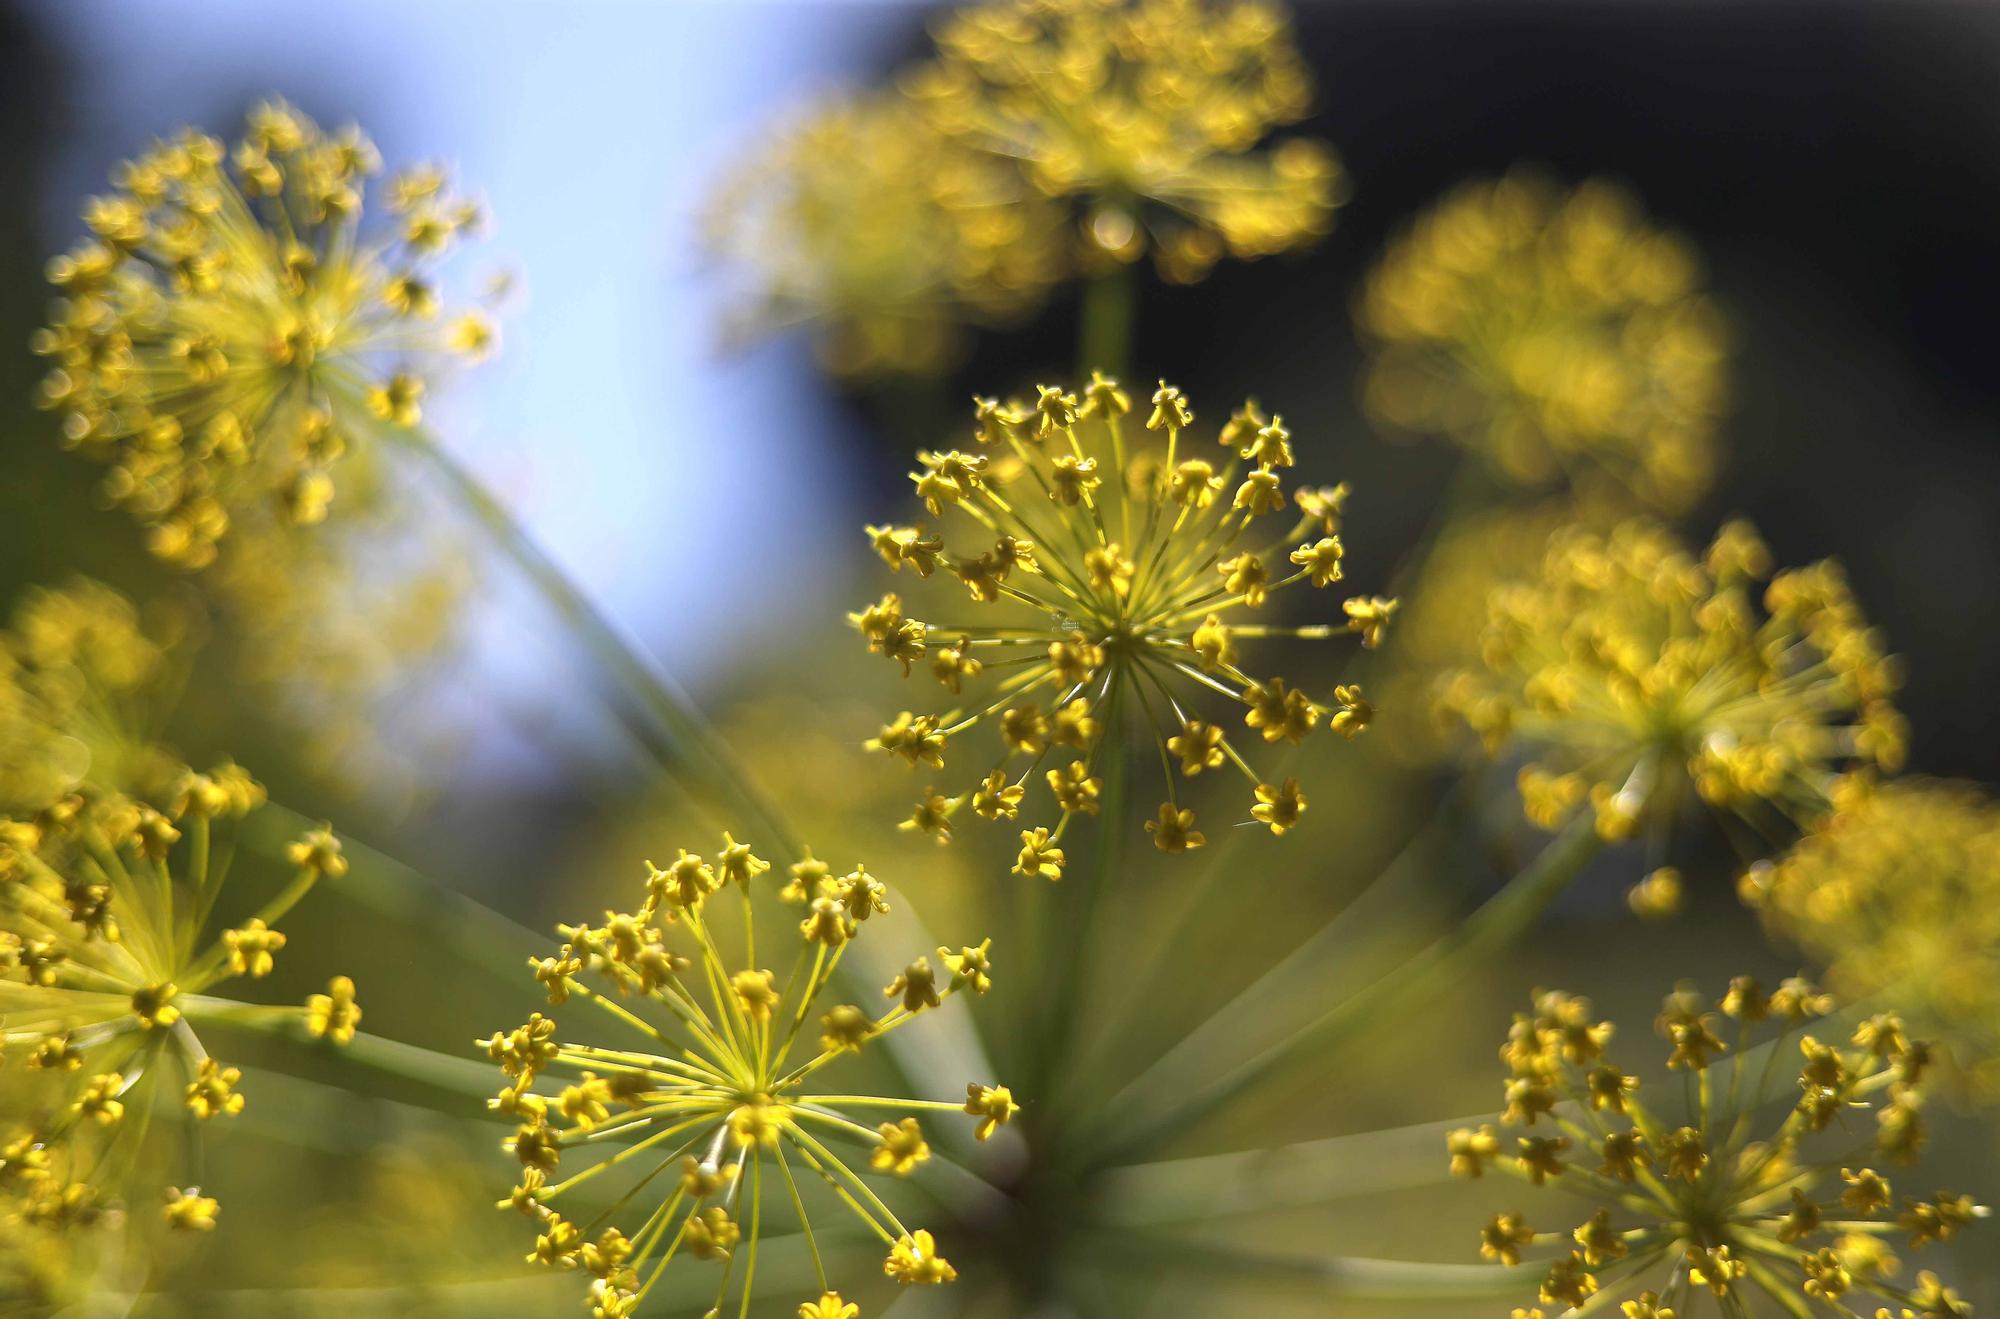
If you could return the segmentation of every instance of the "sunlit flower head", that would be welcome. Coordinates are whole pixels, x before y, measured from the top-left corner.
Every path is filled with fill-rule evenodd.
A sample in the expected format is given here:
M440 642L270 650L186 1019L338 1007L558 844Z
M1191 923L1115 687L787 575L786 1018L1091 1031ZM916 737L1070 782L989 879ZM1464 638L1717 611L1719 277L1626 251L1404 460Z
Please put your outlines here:
M1759 909L1769 930L1823 962L1834 985L1849 997L1880 996L1908 1011L1952 1046L1953 1061L1993 1082L2000 1069L2000 871L2000 808L1975 785L1952 782L1899 780L1842 793L1834 810L1776 863L1751 868L1739 886L1744 897Z
M252 510L303 525L321 520L334 496L333 470L347 448L375 429L409 427L419 420L428 377L440 357L483 355L494 335L483 316L445 313L432 270L437 260L480 222L479 208L451 193L441 172L428 166L399 175L386 186L386 222L363 227L364 193L381 164L372 145L353 127L329 134L287 104L273 100L251 111L244 137L231 147L190 128L116 170L113 193L90 200L83 213L90 237L49 267L61 295L33 346L54 363L41 388L43 405L62 413L65 442L110 464L106 493L139 520L156 555L187 568L205 567L234 520Z
M1727 346L1719 314L1700 288L1696 258L1683 239L1648 224L1635 200L1603 181L1565 190L1527 174L1459 187L1392 242L1363 288L1355 315L1373 350L1364 384L1370 414L1395 431L1442 435L1486 455L1494 469L1515 483L1585 485L1604 476L1660 507L1682 508L1702 493L1712 476L1714 433L1725 406Z
M0 639L0 812L27 818L54 807L88 781L97 793L135 797L161 804L184 770L173 754L156 741L164 689L174 687L179 675L174 652L189 620L172 609L143 609L103 584L79 576L58 589L31 587L20 598Z
M714 1271L718 1312L736 1296L747 1314L768 1216L785 1212L813 1233L807 1205L842 1206L886 1247L883 1274L906 1285L942 1284L957 1276L928 1231L909 1229L839 1149L859 1145L875 1173L907 1177L932 1157L918 1113L957 1113L982 1141L1017 1111L1007 1089L971 1083L965 1099L929 1101L826 1092L820 1072L962 992L985 993L992 973L988 942L914 959L869 1006L825 1001L848 948L873 916L888 911L887 888L858 865L844 876L807 857L782 881L749 847L726 834L714 855L679 854L664 869L648 864L644 900L630 913L606 913L603 925L564 927L560 950L530 965L553 1007L610 1025L623 1043L597 1046L545 1013L481 1042L507 1078L491 1107L519 1122L505 1146L521 1165L521 1181L503 1205L523 1212L536 1226L531 1262L580 1270L589 1277L587 1303L598 1316L634 1314L677 1257ZM777 948L791 965L782 975L760 967L754 907L777 895L798 905ZM852 1319L814 1250L817 1285L801 1314ZM740 902L740 930L716 922L714 907L733 887Z
M1280 9L1254 0L1003 0L955 12L936 29L938 56L905 76L904 87L945 133L1018 166L1042 193L1073 204L1086 246L1099 260L1134 260L1150 251L1163 276L1180 282L1199 280L1221 257L1255 258L1303 246L1327 232L1342 194L1342 172L1333 151L1317 140L1293 137L1259 150L1270 131L1303 118L1311 99L1311 80Z
M753 300L741 317L743 331L757 333L803 324L815 326L822 359L843 375L928 374L945 369L963 346L964 325L1005 322L1033 309L1061 273L1060 214L1009 167L941 134L903 99L885 94L835 100L798 119L734 169L708 203L707 229L710 248L743 270Z
M1971 1312L1930 1273L1902 1283L1896 1251L1950 1241L1986 1209L1944 1190L1926 1197L1897 1196L1884 1169L1910 1163L1923 1144L1922 1096L1929 1056L1892 1015L1873 1016L1854 1027L1823 1020L1833 1001L1797 979L1768 990L1740 976L1715 1010L1687 986L1668 996L1654 1027L1667 1045L1672 1084L1643 1082L1611 1061L1612 1023L1593 1021L1589 1001L1559 993L1538 994L1530 1013L1519 1014L1500 1055L1506 1064L1504 1138L1491 1127L1452 1134L1452 1169L1463 1177L1497 1170L1540 1188L1541 1211L1498 1213L1481 1231L1481 1253L1499 1264L1547 1261L1538 1298L1552 1316L1580 1307L1642 1319L1710 1313L1747 1316L1761 1303L1791 1315L1870 1313L1868 1296L1905 1308L1872 1313L1944 1319ZM1536 1228L1562 1212L1553 1191L1565 1192L1593 1208L1575 1227Z
M1691 796L1762 828L1776 818L1806 826L1824 810L1840 773L1862 768L1896 769L1902 760L1907 734L1891 702L1898 671L1861 615L1838 566L1830 561L1770 575L1770 554L1745 522L1726 525L1701 558L1687 553L1667 531L1647 521L1628 521L1606 535L1575 529L1551 537L1537 578L1497 590L1490 596L1482 667L1457 674L1443 688L1443 706L1483 736L1489 751L1526 756L1519 778L1528 818L1549 829L1581 809L1593 809L1603 836L1621 840L1648 826L1663 831Z
M80 793L31 818L0 819L0 1058L36 1076L0 1164L0 1190L16 1196L28 1216L84 1227L122 1202L129 1214L143 1203L171 1229L206 1231L216 1226L218 1203L191 1185L133 1185L159 1159L144 1154L149 1129L162 1137L166 1166L184 1176L199 1175L190 1153L207 1123L236 1116L245 1108L241 1071L211 1057L197 1027L245 1013L312 1026L311 1007L245 1007L213 993L224 981L267 976L288 939L277 924L323 878L339 876L347 865L332 834L315 830L290 848L291 876L247 916L225 925L214 917L218 896L229 880L239 822L264 803L263 789L235 764L225 764L206 774L185 774L170 808L161 811L84 785ZM358 1015L349 984L345 1031L315 1031L345 1039ZM177 1111L186 1123L153 1127L152 1116Z
M1162 381L1142 425L1116 382L1098 376L1079 393L1042 385L1035 404L977 400L973 451L922 452L912 481L933 518L950 517L953 540L922 525L870 527L870 542L893 570L957 578L967 598L922 620L893 592L850 617L873 651L941 686L953 707L937 715L901 712L869 744L915 767L966 766L956 794L926 790L907 826L946 841L961 810L1021 829L1016 873L1057 879L1067 859L1061 842L1074 817L1099 813L1105 755L1120 755L1125 720L1141 723L1154 734L1166 799L1146 827L1159 849L1183 853L1206 840L1180 799L1183 783L1207 772L1243 774L1248 783L1247 816L1282 835L1308 804L1296 779L1268 782L1248 763L1245 744L1299 742L1320 724L1352 738L1373 713L1357 687L1335 685L1323 700L1282 676L1255 678L1251 655L1267 637L1321 640L1350 635L1373 647L1398 606L1392 599L1349 597L1333 621L1285 623L1271 597L1291 586L1330 589L1344 578L1340 523L1346 487L1285 490L1283 473L1294 461L1285 422L1247 403L1204 442L1195 442L1191 404Z

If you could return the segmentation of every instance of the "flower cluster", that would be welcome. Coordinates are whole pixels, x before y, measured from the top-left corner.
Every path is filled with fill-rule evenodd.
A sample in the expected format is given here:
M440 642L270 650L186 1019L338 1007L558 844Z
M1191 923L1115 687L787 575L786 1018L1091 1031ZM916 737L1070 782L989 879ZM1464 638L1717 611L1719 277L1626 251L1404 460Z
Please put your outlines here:
M1328 231L1341 188L1341 169L1331 150L1313 139L1291 138L1264 152L1256 148L1273 128L1300 120L1310 102L1311 81L1280 11L1253 0L999 0L950 15L937 32L938 56L908 73L903 85L944 133L1022 168L1046 196L1075 202L1088 248L1099 260L1135 260L1150 250L1163 276L1183 283L1198 280L1224 255L1241 259L1276 254L1308 243Z
M30 816L56 806L88 780L99 791L156 800L171 789L185 767L154 738L159 693L174 677L173 652L189 621L166 608L145 610L103 584L79 576L60 588L30 588L17 603L0 641L0 812Z
M1567 192L1529 176L1517 175L1460 187L1393 242L1364 287L1355 315L1373 350L1364 390L1371 414L1394 430L1445 435L1487 456L1496 470L1513 481L1537 485L1600 473L1660 507L1682 508L1704 491L1711 475L1713 434L1724 407L1726 346L1718 312L1699 290L1695 258L1683 240L1647 225L1636 202L1612 186L1594 182Z
M1058 879L1066 858L1059 842L1073 817L1100 811L1100 754L1118 755L1120 719L1136 714L1154 732L1167 798L1147 827L1161 851L1180 852L1203 845L1192 810L1181 806L1179 780L1234 766L1253 789L1250 815L1279 835L1295 824L1307 801L1294 778L1274 786L1254 772L1225 725L1203 719L1190 694L1220 695L1244 707L1243 725L1263 741L1297 743L1322 722L1352 738L1373 711L1356 686L1337 686L1325 703L1279 677L1256 680L1239 667L1241 641L1278 636L1319 640L1350 633L1374 646L1397 606L1376 596L1346 599L1341 621L1293 625L1258 622L1274 593L1297 582L1328 589L1344 576L1340 523L1346 487L1301 489L1288 501L1282 472L1293 464L1292 437L1282 421L1247 403L1218 430L1216 459L1182 442L1195 417L1180 390L1161 382L1142 435L1128 435L1131 403L1117 383L1098 375L1078 394L1043 385L1034 404L978 400L975 451L922 452L911 479L934 517L952 508L982 540L977 550L947 548L943 535L916 525L868 528L873 546L892 569L956 577L974 606L1000 616L981 625L917 620L894 593L850 616L871 647L910 674L919 663L952 696L987 686L980 699L938 715L903 712L869 744L914 766L942 769L950 743L983 722L998 734L990 765L971 788L950 797L928 788L908 826L948 841L955 813L967 803L985 820L1016 820L1039 773L1062 816L1055 826L1023 829L1015 873ZM1248 543L1259 523L1284 529Z
M736 168L711 200L707 229L709 248L752 273L757 302L742 321L749 330L809 323L819 326L822 358L831 370L847 376L935 372L946 366L959 344L961 323L1003 321L1033 309L1060 273L1059 216L1010 166L943 136L908 103L892 94L842 99L811 111Z
M885 988L886 1012L845 1003L815 1012L863 924L888 909L886 886L860 866L840 877L810 855L793 866L779 896L803 909L791 969L782 977L758 966L753 894L771 867L727 834L713 859L683 851L665 869L648 864L644 902L630 913L607 913L602 925L565 927L557 954L530 963L553 1007L576 1002L617 1022L633 1039L628 1048L571 1042L545 1014L481 1042L507 1078L492 1106L520 1123L504 1146L521 1164L521 1180L507 1202L534 1221L538 1238L528 1260L590 1274L588 1304L599 1317L631 1315L679 1255L719 1263L718 1311L737 1284L744 1313L750 1305L767 1197L788 1202L812 1240L806 1193L818 1181L888 1247L883 1273L904 1285L942 1284L957 1276L927 1231L909 1229L833 1146L859 1143L874 1171L904 1177L932 1157L917 1111L964 1113L982 1141L1017 1112L1008 1089L973 1083L963 1103L820 1092L814 1079L824 1069L963 991L982 994L991 986L989 942L916 959ZM565 1216L570 1189L628 1164L629 1185L586 1220ZM733 886L741 900L743 961L726 960L710 900ZM815 1248L820 1296L800 1313L846 1319L858 1312L834 1292ZM893 1119L874 1124L858 1115L874 1110Z
M1953 1061L1990 1072L2000 1055L2000 941L2000 810L1983 790L1964 783L1900 780L1843 791L1833 810L1781 859L1748 870L1738 888L1774 933L1825 962L1834 985L1849 996L1882 994L1961 1047Z
M154 1107L182 1107L195 1125L242 1111L241 1072L212 1058L190 1023L208 1013L246 1012L299 1019L311 1035L350 1040L361 1012L345 977L301 1008L241 1008L209 993L231 977L262 978L288 940L276 925L320 880L346 870L337 839L321 829L291 846L292 881L239 925L212 933L210 918L228 875L236 823L263 803L263 789L238 767L227 763L208 774L187 773L164 811L88 787L29 818L0 818L0 1057L35 1076L12 1127L0 1134L0 1212L45 1226L80 1227L94 1223L135 1176ZM209 1230L219 1213L216 1199L178 1186L165 1188L162 1214L172 1229Z
M323 519L333 495L332 468L358 435L375 425L407 427L418 421L425 385L421 361L444 354L478 356L492 343L491 325L471 312L445 321L431 265L480 220L477 206L453 196L437 169L414 169L389 183L387 232L363 238L363 194L380 161L372 145L353 128L329 134L282 101L253 110L244 136L234 147L190 129L119 168L113 193L91 200L83 214L91 237L49 267L61 294L34 346L54 363L42 386L42 403L62 413L65 441L111 464L106 492L144 525L152 552L180 566L200 568L211 562L233 519L249 515L306 525Z
M1928 1272L1911 1288L1897 1284L1896 1240L1913 1250L1952 1237L1985 1209L1952 1192L1898 1200L1876 1162L1909 1163L1924 1141L1920 1096L1931 1054L1890 1014L1867 1018L1847 1040L1822 1040L1802 1027L1831 1010L1832 1000L1796 978L1769 991L1740 976L1718 1006L1737 1025L1734 1048L1717 1033L1723 1022L1700 995L1685 987L1668 996L1655 1028L1672 1049L1666 1066L1683 1074L1682 1108L1643 1098L1641 1082L1608 1060L1612 1023L1593 1020L1589 1001L1559 993L1539 994L1530 1013L1518 1014L1500 1055L1509 1068L1501 1124L1523 1130L1506 1149L1492 1125L1454 1131L1449 1140L1453 1172L1476 1178L1492 1167L1538 1186L1555 1186L1599 1207L1572 1231L1537 1231L1519 1211L1498 1213L1481 1231L1481 1254L1508 1266L1554 1246L1538 1299L1560 1312L1624 1298L1627 1319L1663 1319L1692 1313L1693 1297L1708 1291L1725 1314L1746 1314L1745 1297L1761 1292L1789 1312L1852 1315L1864 1294L1892 1301L1911 1319L1970 1315L1970 1309ZM1759 1115L1782 1104L1775 1131L1759 1136ZM1754 1032L1768 1023L1777 1038L1746 1054ZM1796 1088L1786 1086L1781 1060L1797 1058Z
M1550 829L1588 803L1605 838L1624 839L1648 822L1661 831L1689 793L1760 826L1774 809L1803 827L1823 813L1841 770L1899 767L1906 743L1905 725L1891 703L1898 672L1863 619L1838 566L1829 561L1769 576L1758 611L1753 587L1770 573L1770 554L1746 523L1730 523L1698 560L1652 522L1626 521L1605 535L1573 528L1552 536L1536 579L1498 590L1490 597L1481 668L1452 675L1442 689L1442 707L1480 733L1492 753L1515 747L1531 759L1518 775L1528 819Z

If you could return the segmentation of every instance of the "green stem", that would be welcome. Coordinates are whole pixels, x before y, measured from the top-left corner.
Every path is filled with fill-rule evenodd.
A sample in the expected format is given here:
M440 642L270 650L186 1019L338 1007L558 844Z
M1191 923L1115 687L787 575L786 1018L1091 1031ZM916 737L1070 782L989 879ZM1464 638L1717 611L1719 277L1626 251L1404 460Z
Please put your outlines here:
M1250 983L1206 1019L1188 1030L1176 1045L1104 1106L1114 1112L1146 1086L1157 1084L1185 1058L1196 1077L1210 1070L1199 1060L1204 1051L1243 1045L1261 1029L1267 1033L1278 1028L1286 1004L1309 1003L1328 968L1351 963L1356 942L1376 943L1393 910L1383 906L1408 899L1414 888L1410 881L1419 866L1431 862L1435 851L1463 819L1462 800L1471 781L1468 777L1446 795L1426 822L1410 834L1397 852L1321 929ZM1104 1012L1122 1027L1130 1023L1136 1010L1171 993L1170 968L1186 964L1177 956L1161 956L1154 966L1136 971L1130 976L1139 989L1109 1000ZM1187 907L1172 929L1174 933L1204 929L1200 905ZM1235 846L1250 830L1229 830L1220 844L1224 850ZM1205 890L1213 869L1196 881Z
M1084 285L1080 311L1077 374L1079 387L1088 380L1093 369L1122 380L1129 368L1136 300L1136 281L1133 264L1121 262L1090 278Z
M300 1046L330 1063L354 1066L460 1097L489 1098L499 1087L498 1071L491 1065L360 1032L344 1045L314 1038L304 1029L299 1008L252 1005L198 995L182 995L177 1001L187 1019L250 1031ZM462 1104L454 1103L451 1112L463 1111Z
M551 940L451 887L343 834L341 841L350 866L348 873L326 885L401 928L425 931L427 946L456 953L467 965L480 967L510 984L528 985L526 961L549 951ZM318 823L275 802L246 820L245 833L253 845L277 857L284 844Z
M1277 1070L1303 1056L1318 1055L1360 1033L1423 1004L1465 971L1519 935L1603 848L1588 813L1573 822L1528 866L1454 930L1434 941L1394 970L1345 999L1302 1028L1203 1084L1135 1091L1135 1103L1099 1121L1100 1138L1086 1143L1099 1167L1131 1161L1134 1156L1161 1147L1192 1128ZM1160 1094L1170 1097L1146 1109L1147 1097Z
M1124 1166L1107 1170L1095 1182L1097 1222L1119 1229L1183 1223L1212 1224L1231 1215L1267 1213L1298 1206L1323 1205L1440 1184L1451 1179L1445 1152L1448 1135L1453 1129L1492 1120L1487 1116L1372 1131L1266 1148Z
M430 434L414 430L395 433L437 473L503 555L536 587L543 597L580 639L610 685L604 694L623 723L660 768L707 798L710 805L771 839L791 857L802 855L804 850L772 802L694 708L689 698L644 652L640 645L596 607L524 530L510 512Z
M1286 1256L1215 1245L1180 1236L1135 1234L1096 1238L1102 1245L1131 1263L1149 1269L1169 1268L1201 1274L1241 1277L1269 1283L1308 1287L1317 1295L1356 1301L1415 1302L1489 1299L1531 1293L1543 1272L1542 1266L1529 1264L1513 1267L1473 1264L1429 1263L1342 1256Z
M1041 946L1051 951L1062 949L1044 982L1050 987L1044 1001L1049 1014L1044 1026L1044 1044L1036 1053L1041 1071L1034 1090L1053 1104L1057 1096L1049 1090L1051 1081L1072 1076L1070 1053L1081 1012L1077 1010L1078 995L1087 990L1085 970L1092 947L1091 933L1103 901L1103 892L1118 872L1124 843L1127 758L1121 753L1107 757L1099 799L1098 825L1092 864L1072 881L1080 891L1073 900L1068 892L1051 896L1062 900L1045 902L1043 911L1059 925L1046 931ZM1104 717L1115 720L1119 714L1115 701ZM1068 916L1066 940L1060 927L1064 914Z

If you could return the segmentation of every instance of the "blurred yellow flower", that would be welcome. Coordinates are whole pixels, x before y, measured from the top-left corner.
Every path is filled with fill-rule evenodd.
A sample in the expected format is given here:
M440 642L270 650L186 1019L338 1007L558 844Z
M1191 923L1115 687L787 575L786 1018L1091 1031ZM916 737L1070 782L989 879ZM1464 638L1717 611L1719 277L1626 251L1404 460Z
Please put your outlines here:
M142 523L154 554L185 568L206 567L236 517L251 509L301 525L321 521L334 495L333 468L350 445L382 424L407 428L418 420L427 363L442 356L479 356L491 346L492 330L475 314L447 320L430 267L459 237L480 225L479 207L450 193L440 171L420 167L388 184L389 225L364 238L363 192L380 163L373 146L353 127L329 134L281 100L254 108L243 137L233 148L190 128L117 169L113 193L91 200L83 214L92 236L49 268L61 295L33 346L52 361L40 401L62 414L65 442L111 464L106 493Z
M88 781L98 793L128 796L162 805L185 769L172 752L154 740L165 711L161 708L182 674L173 654L191 621L172 609L142 608L109 587L78 576L60 588L28 587L18 602L0 639L0 812L27 818L54 807Z
M1661 832L1690 795L1762 826L1770 806L1802 828L1823 812L1842 770L1900 767L1906 740L1905 725L1891 702L1899 677L1831 560L1774 575L1763 591L1761 617L1752 590L1770 571L1769 553L1746 523L1729 523L1699 560L1656 524L1634 519L1603 535L1574 528L1551 538L1536 579L1495 590L1490 597L1482 667L1450 676L1442 686L1442 707L1479 733L1492 754L1517 751L1529 758L1518 778L1529 820L1550 829L1588 803L1605 838L1623 840L1648 823Z
M1614 186L1594 181L1568 191L1524 172L1459 187L1391 243L1362 289L1355 316L1372 349L1363 388L1370 415L1393 431L1444 435L1482 454L1509 481L1538 486L1562 480L1581 488L1605 477L1664 510L1686 507L1705 490L1712 476L1714 435L1726 403L1727 343L1720 315L1699 288L1697 259L1684 240L1647 224L1636 201Z
M1880 996L1904 1008L1955 1047L1955 1061L1990 1085L2000 1071L2000 848L2000 808L1976 785L1955 782L1899 780L1842 793L1835 809L1779 861L1751 869L1739 886L1772 933L1823 962L1835 986L1852 998Z
M1793 979L1770 992L1740 976L1719 1006L1737 1025L1733 1048L1715 1034L1722 1020L1687 986L1668 996L1655 1028L1673 1047L1667 1068L1689 1072L1694 1082L1657 1099L1607 1058L1612 1023L1592 1021L1589 1001L1560 993L1538 994L1532 1013L1518 1014L1501 1055L1509 1068L1503 1124L1523 1129L1508 1159L1493 1146L1472 1157L1452 1138L1453 1172L1476 1176L1486 1165L1539 1186L1553 1185L1599 1207L1574 1231L1535 1231L1520 1212L1498 1214L1481 1232L1481 1253L1511 1266L1537 1247L1554 1246L1538 1295L1544 1306L1581 1307L1601 1290L1625 1296L1656 1270L1661 1285L1624 1304L1626 1315L1688 1314L1700 1290L1710 1291L1724 1313L1747 1314L1746 1299L1760 1292L1789 1313L1805 1314L1813 1297L1848 1315L1866 1294L1940 1316L1970 1312L1942 1305L1947 1294L1926 1274L1914 1291L1896 1283L1897 1262L1884 1243L1899 1237L1911 1249L1949 1240L1986 1209L1948 1191L1895 1205L1888 1180L1862 1160L1909 1163L1924 1142L1920 1111L1928 1054L1891 1015L1869 1018L1847 1038L1822 1041L1801 1028L1833 1006L1830 998ZM1773 1132L1759 1137L1758 1115L1779 1098L1796 1093ZM1762 1058L1746 1049L1763 1022L1776 1029ZM1872 1116L1872 1141L1849 1130L1862 1114ZM1781 1061L1788 1055L1801 1063L1794 1086Z
M936 29L937 57L907 73L902 86L944 133L1019 167L1040 192L1074 205L1086 247L1096 262L1134 260L1150 251L1163 277L1180 282L1196 282L1224 255L1243 260L1303 247L1328 231L1344 185L1334 152L1316 139L1287 138L1268 150L1257 149L1272 129L1302 119L1311 99L1311 81L1280 8L1253 0L1000 0L955 12Z
M1005 322L1034 309L1060 274L1059 214L1009 168L938 133L916 110L894 95L866 95L824 103L792 123L730 173L707 205L709 248L742 269L753 290L753 302L740 318L739 332L755 333L807 323L817 328L822 359L842 375L931 374L946 368L962 347L963 325Z
M918 661L954 696L985 677L986 695L939 715L902 712L868 744L915 767L943 768L953 740L983 722L999 742L962 794L941 800L929 789L912 824L945 840L943 824L962 803L983 819L1016 821L1028 790L1044 782L1061 815L1054 828L1023 826L1016 873L1059 879L1065 858L1059 843L1075 816L1099 812L1104 755L1118 756L1120 720L1136 717L1154 732L1167 800L1147 827L1160 850L1182 853L1204 844L1192 811L1180 806L1180 780L1230 764L1248 780L1257 819L1282 835L1306 806L1295 782L1277 788L1261 779L1223 728L1200 717L1190 696L1218 694L1244 706L1243 725L1267 742L1297 743L1322 722L1352 738L1373 713L1357 687L1338 686L1324 702L1278 677L1257 681L1239 667L1238 641L1276 637L1321 640L1352 633L1372 647L1397 602L1350 598L1341 623L1252 623L1274 593L1300 582L1328 588L1342 578L1339 526L1346 488L1301 489L1278 534L1246 545L1253 523L1286 509L1281 470L1293 465L1290 431L1249 402L1219 429L1220 465L1182 448L1195 416L1181 391L1161 382L1143 435L1128 436L1130 401L1116 382L1097 374L1080 395L1042 385L1035 404L978 400L975 452L920 452L915 491L935 517L952 508L990 549L953 548L920 526L869 527L870 542L892 569L955 576L976 608L1000 614L992 624L919 620L894 593L849 616L872 650L897 662L907 676Z
M793 868L796 888L761 878L771 867L727 835L715 861L682 850L665 869L649 864L644 902L631 913L607 913L604 925L562 927L566 944L536 969L553 1007L579 1000L639 1035L636 1047L604 1047L558 1038L558 1023L544 1014L481 1042L507 1079L491 1106L520 1124L505 1146L522 1165L521 1181L505 1202L533 1219L538 1236L528 1260L591 1274L590 1303L599 1314L634 1312L679 1253L721 1263L714 1306L727 1302L739 1267L741 1306L748 1312L763 1227L768 1175L776 1177L808 1237L813 1232L794 1166L802 1166L890 1249L884 1271L906 1284L947 1282L955 1275L925 1231L912 1232L824 1139L868 1147L873 1169L906 1176L931 1157L915 1112L954 1112L980 1119L974 1133L983 1140L1015 1111L1006 1090L971 1085L966 1103L817 1092L809 1083L822 1068L912 1021L963 989L982 994L990 985L988 947L937 950L948 977L942 987L928 959L919 957L883 991L892 1004L877 1016L849 1004L814 1013L863 923L887 908L884 886L859 866L841 878L810 859ZM778 895L807 905L788 974L758 969L754 906ZM587 1230L564 1216L557 1204L570 1190L643 1154L642 1172L616 1197L598 1186L584 1192L599 1211ZM732 970L720 947L733 934L713 922L712 899L733 885L740 896L745 969ZM820 1299L799 1312L850 1317L814 1252ZM629 1236L610 1220L635 1207L640 1219ZM580 1156L589 1164L558 1179L559 1168ZM873 1123L860 1115L885 1109L897 1120ZM819 1052L794 1050L820 1029Z

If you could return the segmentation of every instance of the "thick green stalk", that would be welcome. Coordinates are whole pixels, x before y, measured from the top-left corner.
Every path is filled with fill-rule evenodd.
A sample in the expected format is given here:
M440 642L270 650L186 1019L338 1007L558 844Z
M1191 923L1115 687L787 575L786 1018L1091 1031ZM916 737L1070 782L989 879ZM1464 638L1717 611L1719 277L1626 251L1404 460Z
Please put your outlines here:
M1120 262L1091 277L1083 286L1079 328L1077 386L1087 382L1093 369L1121 381L1129 369L1136 300L1136 280L1133 264Z
M1320 1054L1356 1035L1423 1005L1462 973L1518 936L1603 848L1588 812L1573 822L1528 866L1461 924L1376 981L1342 1001L1294 1033L1205 1082L1182 1087L1136 1087L1134 1103L1100 1120L1101 1138L1086 1143L1099 1167L1125 1162L1170 1143L1280 1068L1307 1055Z
M316 1040L305 1031L299 1009L246 1004L200 995L183 995L177 1001L188 1020L247 1030L310 1050L332 1064L355 1066L460 1098L488 1099L499 1086L494 1066L385 1038L358 1033L345 1045ZM450 1111L461 1111L462 1104L454 1103Z
M467 965L480 967L508 983L529 987L527 960L548 952L552 937L540 934L447 885L342 834L343 851L351 864L348 873L324 887L355 901L401 928L424 930L431 946L457 954ZM284 844L319 823L274 802L245 822L250 845L277 856Z

